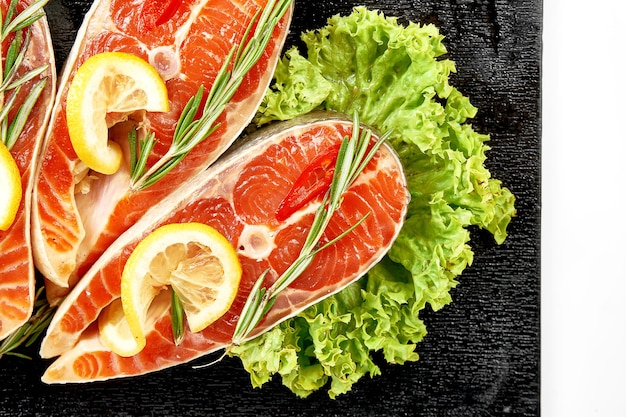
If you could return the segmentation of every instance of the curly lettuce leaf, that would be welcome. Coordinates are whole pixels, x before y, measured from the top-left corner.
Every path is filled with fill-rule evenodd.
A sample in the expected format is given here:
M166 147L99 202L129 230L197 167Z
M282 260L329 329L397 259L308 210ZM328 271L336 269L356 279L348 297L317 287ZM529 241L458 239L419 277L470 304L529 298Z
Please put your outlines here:
M333 89L333 84L324 77L319 69L312 65L298 53L297 49L292 49L287 51L275 71L274 78L289 80L288 84L276 84L273 89L268 90L261 104L256 117L256 124L262 125L275 120L290 120L294 114L306 114L318 107L320 103L326 99ZM312 90L312 85L316 87Z
M488 136L474 131L469 121L478 112L468 99L449 83L450 74L455 71L454 62L442 57L446 52L442 36L434 25L398 24L397 19L357 6L349 16L332 16L325 27L301 34L307 49L305 58L295 47L287 52L275 72L275 83L267 94L255 120L258 126L274 120L286 120L316 109L334 110L349 115L357 111L362 122L383 132L392 131L390 141L403 163L411 195L408 214L400 234L385 258L357 282L259 337L231 350L232 355L240 357L255 386L260 386L276 375L297 395L304 397L325 386L332 399L350 390L351 386L365 375L374 376L381 372L373 359L373 352L381 352L386 362L399 364L419 359L416 348L427 332L418 314L427 306L436 310L451 302L450 289L457 285L457 278L473 260L468 226L478 226L492 233L497 244L505 241L507 226L515 214L514 197L485 167Z

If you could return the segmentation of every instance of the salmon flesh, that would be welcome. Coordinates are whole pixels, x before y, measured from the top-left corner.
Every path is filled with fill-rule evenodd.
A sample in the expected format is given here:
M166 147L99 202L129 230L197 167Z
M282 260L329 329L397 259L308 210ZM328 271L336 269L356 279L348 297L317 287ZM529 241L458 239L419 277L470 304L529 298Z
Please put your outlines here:
M261 129L236 145L206 171L190 180L185 188L163 200L123 234L108 248L58 308L42 344L41 354L45 357L59 356L42 377L46 383L83 382L143 374L181 364L231 345L234 330L244 304L257 278L265 271L269 271L265 282L268 286L297 259L312 223L315 211L321 205L321 197L312 200L280 222L276 218L277 208L296 180L316 156L352 134L353 122L329 113L314 113L308 116ZM117 356L100 341L97 322L102 312L121 297L120 283L125 262L136 245L147 235L162 225L183 222L199 222L210 225L226 237L236 250L243 272L236 299L226 314L202 331L192 334L186 326L181 344L173 343L168 296L156 299L151 308L151 316L155 317L147 334L147 345L139 354L129 357ZM340 209L334 213L320 243L331 241L367 216L356 228L317 254L312 263L292 284L279 294L274 306L249 336L254 337L342 289L363 275L384 256L401 229L410 197L401 163L390 146L383 144L356 180L344 194Z
M47 69L37 77L26 82L21 88L9 114L9 120L13 120L17 109L24 101L29 91L41 80L45 80L45 85L29 115L26 125L11 149L11 153L16 162L21 175L23 195L16 218L7 231L0 231L0 305L0 340L5 338L29 319L33 310L35 294L35 274L31 244L31 219L30 214L35 167L47 123L49 119L55 94L56 74L53 49L47 21L45 15L30 26L30 39L24 59L18 69L17 77L37 68L47 65ZM13 36L9 36L0 47L4 60ZM1 16L5 17L10 1L4 0L0 2ZM17 9L18 13L30 5L32 1L19 1ZM11 95L8 91L2 99L6 105ZM25 37L25 29L21 35Z
M185 159L156 184L142 191L131 191L128 163L113 175L102 175L89 170L77 157L70 142L65 114L65 103L68 88L78 67L90 56L104 51L123 51L143 58L155 67L166 83L171 111L164 113L131 114L109 129L109 139L127 143L129 124L153 131L158 139L149 160L149 165L165 153L172 141L175 127L184 107L202 86L209 91L231 48L241 43L254 16L266 6L267 0L184 0L172 18L163 24L146 30L141 0L104 0L94 2L79 30L59 83L59 88L37 171L37 179L34 190L33 221L33 246L36 265L45 278L48 299L54 306L60 300L116 238L140 219L149 208L176 191L187 180L208 167L229 147L251 120L270 82L289 28L293 4L275 28L267 48L251 70L247 73L232 99L218 119L219 128L189 153Z

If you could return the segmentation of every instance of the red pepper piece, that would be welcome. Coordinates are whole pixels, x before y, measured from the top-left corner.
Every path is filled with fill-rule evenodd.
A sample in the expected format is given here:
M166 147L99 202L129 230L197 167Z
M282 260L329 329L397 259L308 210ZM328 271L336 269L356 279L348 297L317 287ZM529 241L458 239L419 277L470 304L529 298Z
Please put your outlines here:
M182 0L171 0L168 2L161 0L147 0L142 7L143 29L146 30L150 30L169 21L175 14L182 4Z
M171 19L182 4L182 0L171 0L168 4L163 11L161 15L156 21L157 26L161 25L165 23Z
M285 220L298 210L317 197L323 194L330 188L340 147L339 144L328 148L322 153L313 159L296 180L290 190L281 202L275 215L276 219L280 221Z

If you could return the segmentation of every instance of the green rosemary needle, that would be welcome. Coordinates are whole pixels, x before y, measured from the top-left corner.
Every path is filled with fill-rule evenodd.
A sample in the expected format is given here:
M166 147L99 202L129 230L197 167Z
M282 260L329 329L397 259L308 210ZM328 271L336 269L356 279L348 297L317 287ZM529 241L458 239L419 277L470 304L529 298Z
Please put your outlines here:
M184 335L184 311L182 303L175 290L171 287L171 316L173 336L174 341L177 346L182 340Z
M0 357L4 355L12 355L27 359L31 359L26 355L16 352L16 349L23 346L28 347L34 343L46 330L53 316L54 308L50 306L45 296L43 287L41 287L36 294L35 309L34 313L28 321L3 340L0 346Z
M345 192L359 175L384 141L388 135L384 135L368 150L372 133L368 128L361 131L358 116L355 112L353 123L353 133L351 138L347 137L343 139L339 152L331 184L315 214L311 228L298 257L276 281L268 288L263 286L264 281L267 271L258 278L245 303L235 328L232 344L237 345L242 343L260 322L272 306L278 294L292 283L311 263L317 253L341 239L361 224L369 214L367 214L341 234L332 240L320 246L319 242L334 213L340 206Z
M227 56L207 96L204 107L200 108L205 88L200 87L196 95L191 98L183 110L176 127L171 146L163 156L149 168L138 162L146 160L154 144L155 138L153 134L149 134L137 144L135 139L134 146L139 148L137 157L131 161L131 189L135 191L145 189L158 181L183 160L192 149L204 140L219 127L217 120L237 90L246 75L261 57L271 39L274 29L290 6L293 0L270 0L264 8L253 17L240 44L233 47ZM131 149L134 144L131 139Z
M3 19L0 29L0 42L4 42L13 33L14 37L7 50L4 64L0 73L0 99L3 104L0 110L0 139L10 150L16 142L24 127L32 110L45 86L47 78L38 81L30 90L25 99L16 110L13 120L9 121L9 113L16 104L17 98L21 88L25 83L39 76L49 68L47 64L34 69L18 77L17 72L23 61L30 42L31 33L30 26L45 15L43 8L49 0L38 0L17 14L17 0L12 0ZM25 36L21 33L25 29Z

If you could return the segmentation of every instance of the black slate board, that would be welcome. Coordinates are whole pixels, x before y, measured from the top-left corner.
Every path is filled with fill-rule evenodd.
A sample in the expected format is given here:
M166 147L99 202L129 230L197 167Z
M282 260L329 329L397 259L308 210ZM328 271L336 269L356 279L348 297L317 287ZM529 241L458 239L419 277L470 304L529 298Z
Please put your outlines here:
M330 15L349 13L354 5L364 5L405 21L435 23L446 37L445 44L458 68L451 81L480 109L473 123L477 131L491 135L487 165L493 175L516 194L518 215L509 227L510 238L499 247L488 234L473 229L474 264L460 277L460 284L452 293L454 302L438 312L425 311L423 317L430 333L418 347L420 361L402 366L386 365L380 357L382 375L372 379L364 378L347 394L331 401L323 390L306 399L298 399L276 380L260 389L253 389L238 360L225 360L212 368L197 370L185 365L143 377L85 385L48 386L38 381L48 362L4 357L0 362L0 415L79 416L190 416L221 415L250 416L491 416L539 416L540 192L541 70L542 1L538 0L495 1L487 0L422 1L418 0L362 0L344 1L296 1L296 11L289 43L297 43L301 30L322 27ZM52 0L47 7L59 70L67 55L77 29L92 1Z

